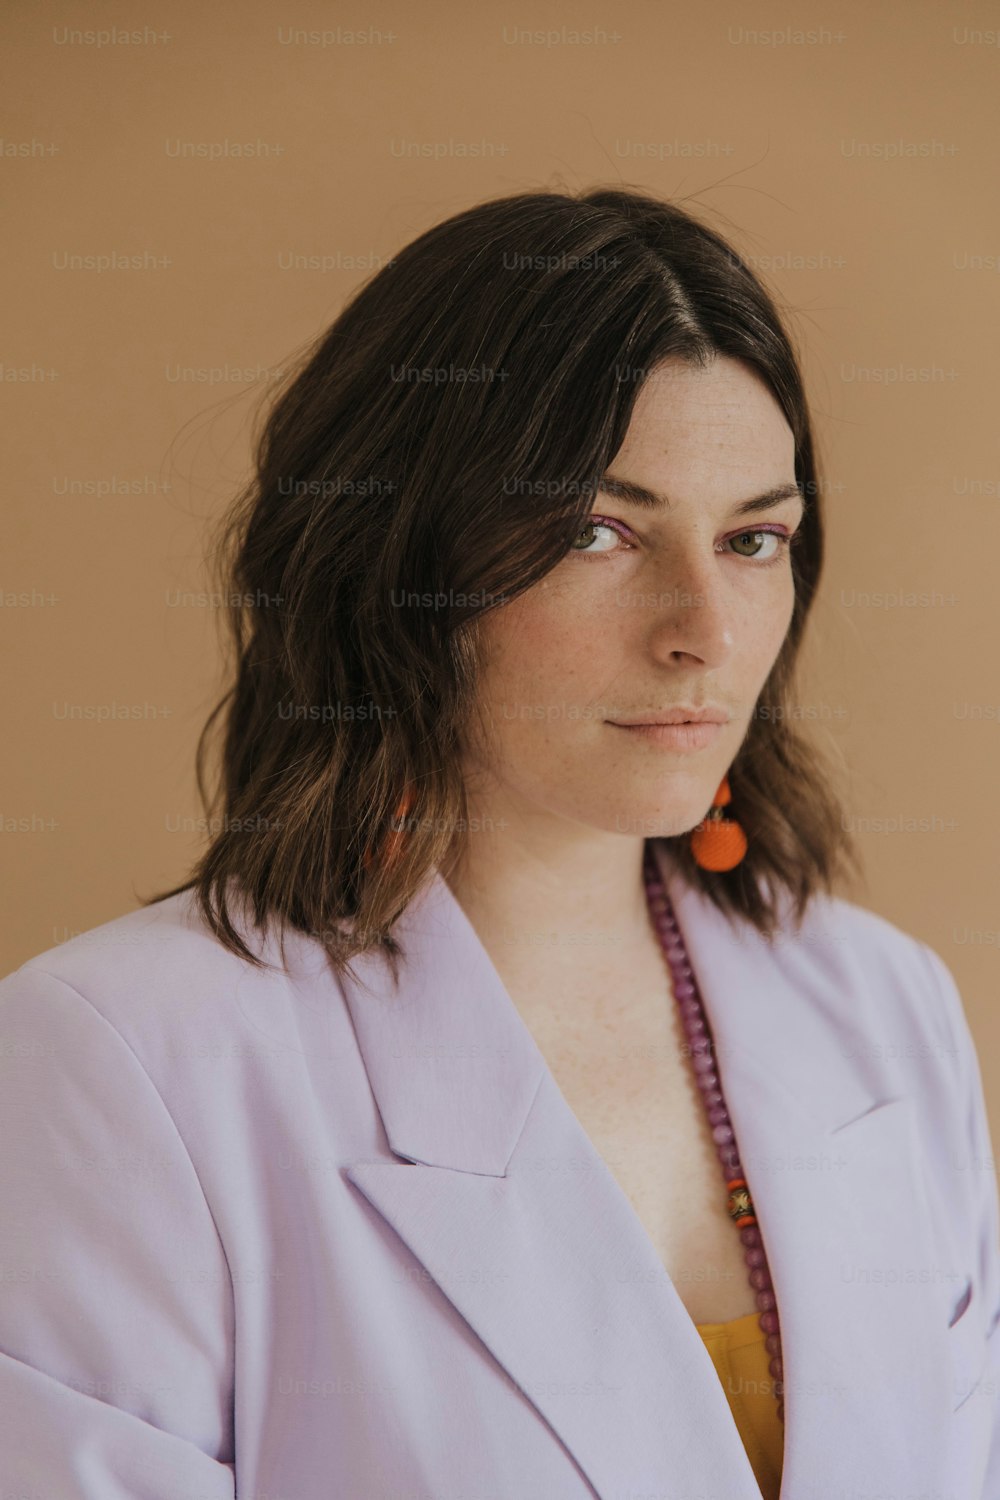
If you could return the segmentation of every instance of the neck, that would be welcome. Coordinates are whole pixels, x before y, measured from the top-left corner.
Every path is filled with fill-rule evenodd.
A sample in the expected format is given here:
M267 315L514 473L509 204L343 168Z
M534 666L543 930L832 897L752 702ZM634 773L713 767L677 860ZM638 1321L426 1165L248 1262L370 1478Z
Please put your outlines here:
M619 981L643 953L658 964L658 944L649 915L643 877L644 839L596 830L561 819L528 821L507 818L487 820L469 837L458 861L442 873L511 994L538 996L541 1004L555 985L569 985L575 995L603 994L616 975Z

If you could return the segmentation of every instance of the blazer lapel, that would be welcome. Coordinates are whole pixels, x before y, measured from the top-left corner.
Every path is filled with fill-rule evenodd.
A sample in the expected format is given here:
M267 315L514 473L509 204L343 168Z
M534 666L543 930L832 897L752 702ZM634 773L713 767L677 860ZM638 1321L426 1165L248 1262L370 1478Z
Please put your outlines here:
M697 1493L725 1500L759 1500L758 1486L709 1355L635 1211L569 1106L471 924L437 872L393 929L405 951L398 990L379 956L362 955L342 984L394 1161L355 1161L346 1175L388 1222L551 1428L602 1500L626 1493ZM722 1081L765 1243L781 1320L786 1390L783 1496L865 1491L884 1474L897 1490L929 1484L940 1471L948 1410L946 1373L926 1370L927 1350L935 1348L934 1310L916 1279L886 1288L902 1251L913 1265L930 1263L913 1166L914 1137L909 1100L875 1098L855 1070L828 1070L838 1085L824 1093L822 1061L835 1033L795 981L794 948L781 959L744 923L739 930L676 873L664 844L654 842L712 1028ZM795 1171L791 1158L818 1165Z

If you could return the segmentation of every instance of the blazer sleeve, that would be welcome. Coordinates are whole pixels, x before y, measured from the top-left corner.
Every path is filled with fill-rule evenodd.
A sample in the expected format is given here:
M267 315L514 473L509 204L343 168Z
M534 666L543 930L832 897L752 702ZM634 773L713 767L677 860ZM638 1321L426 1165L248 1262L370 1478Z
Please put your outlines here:
M982 1302L982 1322L987 1344L987 1357L979 1387L981 1399L991 1401L993 1423L981 1496L1000 1497L1000 1217L994 1156L978 1056L955 980L943 960L932 948L920 943L931 969L937 1000L947 1020L958 1071L958 1097L964 1120L968 1175L972 1185L970 1229L976 1290Z
M0 1493L72 1500L233 1500L235 1493L232 1402L233 1290L223 1246L190 1157L167 1108L132 1048L96 1006L63 981L30 963L0 981L0 1426Z

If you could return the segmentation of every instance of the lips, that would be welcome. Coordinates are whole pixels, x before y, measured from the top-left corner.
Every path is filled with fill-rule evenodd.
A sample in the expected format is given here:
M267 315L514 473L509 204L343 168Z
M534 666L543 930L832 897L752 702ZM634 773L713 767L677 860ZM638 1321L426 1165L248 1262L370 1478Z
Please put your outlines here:
M610 721L622 727L632 727L662 725L678 725L686 723L700 724L705 723L722 724L728 722L729 716L723 709L712 707L699 709L689 708L677 708L652 712L645 716L632 720Z
M723 723L718 720L703 720L699 723L689 720L678 723L648 723L616 724L609 722L609 727L623 728L634 740L661 747L665 750L684 753L705 749L716 743L722 733Z

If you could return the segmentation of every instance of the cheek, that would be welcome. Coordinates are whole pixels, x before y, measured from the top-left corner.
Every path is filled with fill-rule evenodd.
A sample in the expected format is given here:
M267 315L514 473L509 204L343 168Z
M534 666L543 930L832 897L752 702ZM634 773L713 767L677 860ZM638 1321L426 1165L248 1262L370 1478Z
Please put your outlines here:
M794 587L791 579L786 579L771 601L768 608L759 612L759 623L757 628L765 649L773 655L777 653L786 634L791 621L794 605Z
M508 605L498 615L490 634L485 683L487 696L495 700L522 701L528 698L537 703L573 700L575 693L600 680L600 662L609 658L614 636L610 630L597 630L596 623L601 617L586 600L554 585L540 586Z
M794 579L789 569L784 575L783 580L784 586L781 597L782 601L781 607L776 607L775 612L776 623L774 637L772 641L772 654L776 656L786 636L793 617L796 599Z
M744 622L746 647L741 651L745 666L745 682L754 684L754 698L762 690L782 649L794 611L795 596L793 581L789 578L786 586L773 594L766 607L757 608Z

